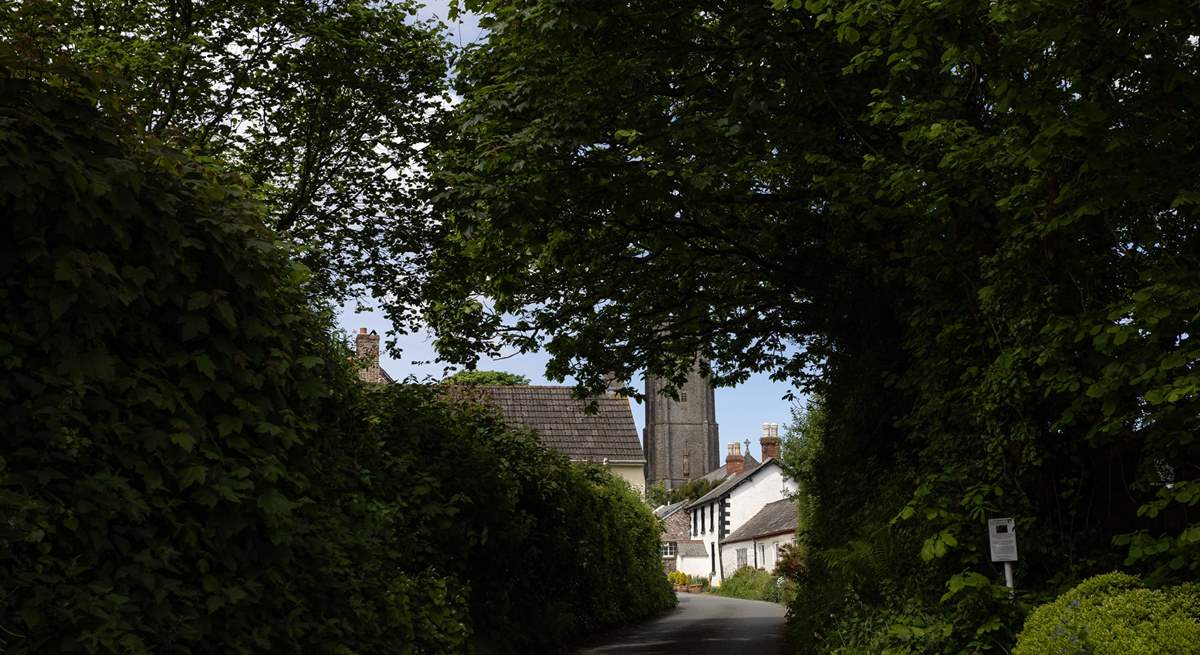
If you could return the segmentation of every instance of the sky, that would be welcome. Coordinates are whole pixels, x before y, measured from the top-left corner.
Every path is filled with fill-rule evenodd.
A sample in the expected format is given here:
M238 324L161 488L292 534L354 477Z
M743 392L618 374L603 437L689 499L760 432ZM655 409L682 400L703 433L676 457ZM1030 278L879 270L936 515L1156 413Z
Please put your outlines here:
M771 381L766 375L756 375L737 387L716 389L716 414L721 440L720 460L724 461L727 443L751 440L751 455L762 457L758 441L763 423L770 422L785 425L790 422L790 402L784 399L791 385ZM383 353L381 365L395 380L410 377L439 379L443 377L444 364L430 363L436 359L430 334L415 334L402 336L397 343L404 353L399 360ZM502 360L482 360L477 367L482 370L501 370L526 376L535 384L558 384L545 378L545 367L548 357L543 353L513 354ZM351 337L361 326L385 336L392 327L381 313L373 310L357 313L352 302L339 313L339 324ZM453 46L463 46L486 38L486 34L478 26L477 17L464 13L458 22L447 26L447 39ZM449 0L434 0L426 4L418 13L419 18L446 21ZM643 405L631 400L633 414L640 438L645 418Z

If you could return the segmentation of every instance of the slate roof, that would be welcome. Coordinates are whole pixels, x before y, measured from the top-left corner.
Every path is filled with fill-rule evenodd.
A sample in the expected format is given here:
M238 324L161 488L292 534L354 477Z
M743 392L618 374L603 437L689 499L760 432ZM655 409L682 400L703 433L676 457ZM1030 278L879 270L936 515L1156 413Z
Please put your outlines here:
M680 557L709 557L709 554L705 547L704 541L699 540L681 541L677 542L677 552Z
M721 480L727 477L726 470L726 464L702 476L701 479L713 481L714 480ZM747 454L744 457L744 470L755 468L761 463L751 455Z
M798 525L797 507L793 499L784 499L767 504L745 523L725 538L724 543L749 540L761 537L796 531Z
M611 463L644 463L645 459L634 422L628 397L606 394L591 399L597 403L596 414L586 414L585 409L589 401L572 397L573 388L565 386L481 386L471 388L483 395L481 399L496 406L508 422L534 430L544 445L577 461L601 462L606 458Z
M753 468L748 467L741 473L729 478L723 483L687 506L690 508L699 506L713 500L719 498L755 475L758 471L762 470L769 465L776 465L774 458L769 458Z
M684 507L689 502L686 500L662 506L654 510L655 516L660 519L665 519Z

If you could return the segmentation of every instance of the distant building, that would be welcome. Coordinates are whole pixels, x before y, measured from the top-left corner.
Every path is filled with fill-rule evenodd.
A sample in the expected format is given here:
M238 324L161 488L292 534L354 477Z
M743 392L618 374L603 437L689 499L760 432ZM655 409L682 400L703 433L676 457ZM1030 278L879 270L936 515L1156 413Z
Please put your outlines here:
M508 423L535 431L543 445L564 455L573 461L588 462L603 466L629 483L641 495L645 490L645 458L634 421L629 398L611 393L584 400L574 398L572 386L483 386L461 387L462 392L496 407ZM392 383L392 379L380 365L379 334L361 327L357 334L355 355L359 365L359 378L370 383ZM595 401L596 413L587 413L587 405Z
M793 543L798 525L797 504L791 499L781 499L767 504L740 527L728 535L721 543L721 559L724 577L728 577L739 568L748 566L769 571L774 569L784 546Z
M707 378L701 376L697 369L677 391L677 399L661 394L666 382L658 377L647 377L645 389L646 398L644 439L647 462L645 479L652 485L661 482L666 489L674 489L689 481L703 476L719 467L719 433L715 410L715 392Z
M534 430L543 444L575 461L589 462L603 466L628 482L639 493L644 493L646 484L644 473L646 460L641 447L628 398L611 393L584 400L574 398L572 386L478 386L471 389L479 392L485 401L495 405L509 423ZM587 413L586 406L593 401L597 404L595 414Z
M777 424L768 423L763 425L763 436L760 441L764 461L755 466L747 467L738 442L729 444L725 467L727 475L723 483L686 507L690 521L689 540L703 542L703 553L678 559L677 566L680 570L702 568L716 586L741 565L767 569L774 567L777 544L792 541L796 528L796 507L791 499L797 490L797 484L787 476L778 462L780 443Z

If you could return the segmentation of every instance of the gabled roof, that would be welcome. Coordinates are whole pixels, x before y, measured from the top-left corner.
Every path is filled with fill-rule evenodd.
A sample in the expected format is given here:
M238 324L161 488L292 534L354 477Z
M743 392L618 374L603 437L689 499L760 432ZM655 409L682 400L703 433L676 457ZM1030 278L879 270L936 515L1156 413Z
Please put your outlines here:
M750 540L761 537L791 532L795 532L798 526L798 517L796 503L791 499L784 499L767 504L744 524L725 538L722 543Z
M686 500L685 500L670 504L661 506L653 511L657 518L661 519L665 519L672 515L684 507L689 502Z
M573 386L477 386L470 389L479 394L482 400L497 407L508 423L533 429L544 445L576 461L580 461L641 464L645 461L628 398L609 393L583 401L572 396ZM590 401L597 403L596 414L587 414L585 409Z
M723 483L692 503L688 505L688 508L696 507L721 497L769 466L778 466L778 463L773 458L769 458L753 468L748 468L741 473L729 478Z
M722 465L722 466L702 476L701 479L712 481L724 480L727 476L726 470L728 465ZM758 466L761 463L751 455L747 454L744 457L744 470L749 470Z

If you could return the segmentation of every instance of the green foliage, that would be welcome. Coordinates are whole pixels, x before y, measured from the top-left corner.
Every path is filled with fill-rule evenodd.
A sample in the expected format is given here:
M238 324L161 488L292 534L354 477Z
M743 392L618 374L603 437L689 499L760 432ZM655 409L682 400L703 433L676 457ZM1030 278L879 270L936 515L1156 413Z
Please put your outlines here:
M68 0L23 1L0 14L0 40L38 62L71 60L103 78L102 93L121 108L119 113L151 135L179 149L219 159L249 177L267 207L270 226L289 241L307 246L298 254L315 274L308 288L333 297L366 292L380 298L405 295L406 287L394 284L400 270L412 264L405 258L423 248L424 212L411 190L423 177L419 144L429 141L429 128L444 93L446 52L441 26L415 21L416 2L358 0L252 0L179 4L168 0L98 0L82 4Z
M1032 611L1018 639L1014 655L1075 654L1120 655L1131 653L1152 653L1165 655L1193 653L1200 642L1200 591L1194 584L1153 589L1146 589L1137 578L1126 574L1110 573L1088 579L1055 600Z
M0 365L8 382L0 390L0 428L6 436L0 454L0 649L19 653L522 652L545 650L582 632L654 613L674 601L660 570L658 522L627 484L599 469L577 467L482 409L441 399L436 389L396 386L367 391L350 371L351 354L335 344L328 315L309 309L305 268L292 262L261 222L264 211L239 177L119 129L97 110L98 89L64 65L58 85L43 84L49 73L6 70L0 81L0 210L6 218L0 252Z
M783 577L771 572L746 566L740 568L722 581L721 585L713 589L714 594L729 597L783 603L787 603L790 599L791 594L790 583Z
M527 377L509 372L480 370L464 370L456 373L442 380L441 384L448 384L470 386L486 386L490 385L513 386L526 386L531 382Z
M1174 2L796 0L757 4L629 2L621 4L482 1L464 3L483 14L490 39L460 59L452 128L435 144L436 209L447 231L432 263L429 314L443 352L466 360L500 346L548 348L551 375L571 375L591 390L640 370L676 376L702 353L718 383L735 383L763 370L821 397L821 438L803 444L795 464L804 491L803 569L791 619L804 649L953 653L1010 651L1026 610L1082 578L1125 564L1164 582L1195 577L1200 561L1195 505L1200 502L1200 396L1197 392L1200 235L1196 199L1199 6ZM1017 601L1010 602L985 551L985 520L1017 516L1021 545Z
M513 432L491 409L444 399L434 390L393 385L373 394L374 419L386 454L377 457L371 475L399 512L393 530L395 556L404 558L404 570L435 570L457 582L466 599L476 647L486 652L526 652L546 650L586 632L644 617L671 606L675 601L661 569L658 521L629 485L599 467L582 467L542 447L531 433Z
M373 443L357 410L357 385L346 367L347 353L331 345L328 318L307 309L303 267L293 264L261 223L261 207L233 175L112 129L91 101L29 79L0 80L0 211L5 217L0 254L0 365L3 369L0 469L0 572L4 649L16 652L226 652L332 650L380 653L382 643L405 643L416 649L464 642L468 629L451 611L457 592L431 571L405 571L378 561L387 544L369 507L355 500L364 493L357 460Z
M668 581L675 585L686 585L689 580L689 576L681 571L675 570L669 572L667 576L668 577Z
M670 502L676 502L684 500L691 501L697 500L725 481L723 480L712 480L697 479L690 480L681 486L671 491Z

